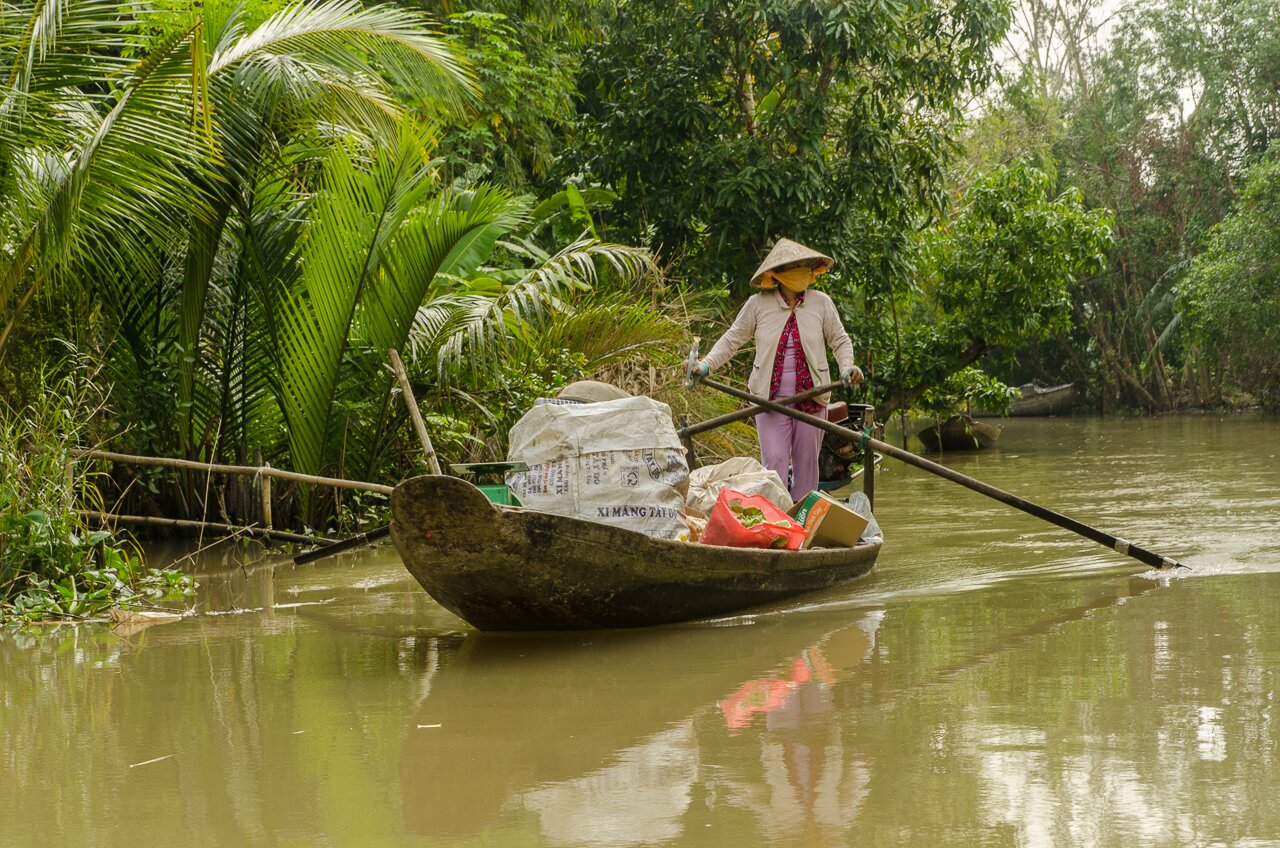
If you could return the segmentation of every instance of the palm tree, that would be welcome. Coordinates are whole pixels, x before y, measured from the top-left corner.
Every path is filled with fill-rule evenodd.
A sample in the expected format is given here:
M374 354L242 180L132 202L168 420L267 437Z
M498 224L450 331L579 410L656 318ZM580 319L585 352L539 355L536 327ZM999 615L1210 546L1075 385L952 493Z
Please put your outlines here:
M302 471L373 474L383 467L399 416L384 365L388 348L413 348L412 362L457 381L464 356L517 368L521 349L542 334L598 363L671 333L670 326L638 309L610 327L605 299L592 292L603 274L623 290L652 270L647 253L598 241L593 234L549 253L533 244L531 202L492 186L444 186L431 156L436 134L407 116L408 91L429 101L431 115L463 107L474 90L468 75L420 15L390 6L364 9L350 0L292 5L248 32L239 13L214 5L162 33L141 30L118 3L89 0L34 0L0 21L0 62L9 79L0 94L0 198L11 200L0 214L0 349L23 312L52 283L91 291L111 320L110 349L117 394L157 453L177 442L188 457L245 461L256 447ZM191 485L182 494L188 512L198 512L200 496ZM312 520L323 519L325 504L312 503Z
M0 192L3 208L0 224L0 354L22 314L47 283L67 275L75 266L121 266L128 257L146 254L145 245L156 235L170 230L173 209L200 209L201 200L188 181L172 179L177 172L199 171L203 149L210 141L207 122L193 121L194 113L208 114L196 68L201 60L198 24L150 42L133 31L119 4L102 0L36 0L8 5L0 20ZM143 49L143 58L125 59Z
M447 108L459 105L473 90L471 79L421 15L393 7L362 8L352 0L290 6L246 34L239 13L217 5L160 35L142 28L124 4L99 0L35 0L0 18L0 60L8 56L5 87L0 92L0 198L5 199L4 241L13 247L0 254L0 351L27 307L50 279L100 279L106 305L119 306L123 322L148 322L132 338L162 349L176 330L183 442L190 453L202 402L196 385L208 291L224 236L252 238L254 195L306 163L288 145L323 128L331 133L392 136L403 111L396 91L410 89ZM178 320L156 338L158 309L172 305ZM181 266L181 288L160 285L164 269ZM137 285L138 276L156 281L155 291Z
M499 234L520 224L527 204L500 189L483 187L463 192L440 190L433 178L436 168L422 157L423 141L411 125L406 124L397 143L368 152L353 143L339 145L326 157L299 248L300 271L296 285L285 295L271 327L277 395L287 426L291 458L296 468L316 473L337 464L335 440L339 433L340 401L353 395L373 399L376 409L344 451L344 467L369 473L387 436L390 377L381 366L389 349L404 347L413 319L438 273L467 276L487 254Z

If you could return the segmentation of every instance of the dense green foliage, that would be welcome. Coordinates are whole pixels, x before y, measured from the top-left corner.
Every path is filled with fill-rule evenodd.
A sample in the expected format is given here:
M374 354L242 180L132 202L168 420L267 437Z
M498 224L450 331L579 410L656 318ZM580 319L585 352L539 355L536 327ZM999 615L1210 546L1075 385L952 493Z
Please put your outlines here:
M473 70L479 90L477 107L470 115L451 121L441 139L440 154L450 172L464 179L489 178L511 187L521 187L547 178L553 169L562 131L573 120L574 106L572 99L576 68L573 57L555 43L543 41L522 32L515 20L499 12L473 10L449 15L442 30L445 37L456 46Z
M1272 405L1280 404L1280 197L1280 159L1273 158L1252 168L1234 212L1212 232L1205 250L1195 258L1178 294L1189 336L1205 351L1215 351L1221 360L1214 364L1226 374L1229 381Z
M1101 45L1087 37L1111 11L1097 0L1077 0L1056 4L1027 0L1023 8L1040 9L1046 43L1024 45L1022 74L972 136L971 147L985 158L1012 157L1030 149L1058 160L1060 185L1080 188L1086 205L1114 210L1115 240L1106 272L1083 280L1073 299L1074 332L1028 351L1009 375L1017 380L1034 376L1054 382L1083 379L1102 406L1153 410L1220 403L1244 386L1241 372L1226 367L1220 338L1183 332L1184 314L1245 308L1244 302L1204 301L1190 288L1179 294L1192 259L1206 248L1213 226L1230 212L1248 173L1270 147L1280 129L1280 6L1266 0L1211 0L1205 3L1166 0L1123 7L1110 42ZM1244 335L1238 339L1264 367L1273 366L1280 353L1264 336ZM1066 79L1045 72L1048 63L1030 60L1037 51L1059 55Z
M580 84L583 116L568 159L581 179L616 189L620 201L604 216L609 225L663 250L674 276L699 291L726 289L740 297L751 271L775 238L784 235L818 246L838 260L823 286L839 301L871 378L870 399L888 410L909 404L944 381L965 395L990 382L970 366L990 351L1008 352L1068 328L1067 286L1106 237L1106 215L1088 216L1064 196L1059 230L1046 240L1035 232L1048 190L1006 186L1005 204L1026 205L1020 226L982 245L987 257L960 255L982 239L956 231L950 270L941 245L949 216L971 205L970 199L951 205L947 194L965 103L994 77L992 50L1004 33L1008 9L999 1L885 4L769 3L712 4L691 0L679 3L628 3L606 23L610 38L587 51ZM966 265L1007 288L987 299L981 282L962 293L958 280ZM1005 169L975 177L977 184L1006 180ZM1008 269L994 266L1009 251ZM994 189L974 187L974 198ZM930 278L950 279L944 288Z
M0 274L0 356L46 333L68 339L105 366L98 379L114 387L113 448L244 464L257 455L298 470L381 479L407 472L405 413L386 365L389 348L403 349L428 401L450 422L445 433L466 431L456 391L500 427L533 400L505 375L524 367L531 350L544 365L523 391L543 394L620 356L673 345L680 329L662 316L638 312L652 267L646 252L604 242L590 233L568 238L556 219L575 216L582 203L540 205L499 186L465 182L432 155L440 134L421 114L455 132L474 118L478 85L448 44L416 12L344 2L284 6L250 30L241 10L214 4L165 18L132 18L117 4L74 1L56 4L63 19L48 22L49 7L40 1L2 19L9 82L0 129L0 193L6 198ZM233 518L246 500L186 478L147 476L144 486L118 477L97 480L120 510ZM94 569L79 549L88 537L67 524L49 523L35 493L18 488L4 504L11 517L2 533L7 551L37 545L39 533L62 540L48 558L84 580ZM281 519L314 525L367 513L305 491L284 501ZM41 395L40 383L11 370L4 381L15 409ZM36 446L6 455L27 473L38 464L43 434L13 437ZM12 586L50 571L29 562L5 577ZM470 433L447 446L462 452L490 446ZM483 395L500 386L509 409ZM80 486L76 497L102 497L94 486ZM601 315L619 312L603 333ZM42 361L19 355L24 369Z
M642 1L621 4L607 24L608 39L588 50L579 87L583 94L581 138L569 159L585 180L612 186L622 197L609 222L681 262L680 272L702 285L731 283L738 292L774 239L782 235L823 246L852 283L884 288L907 273L906 239L913 224L941 207L946 162L954 149L961 108L968 94L985 86L994 71L991 50L1003 34L1006 6L998 0L887 3Z
M492 0L472 4L360 5L356 0L122 4L113 0L20 0L0 21L0 399L12 410L36 408L69 343L92 362L114 410L88 415L122 450L241 464L257 461L330 475L394 481L423 461L386 360L399 349L445 461L499 457L507 429L534 401L575 379L601 376L695 409L674 368L690 334L712 336L735 310L750 272L775 239L786 235L833 254L838 264L820 283L837 300L881 411L1003 405L1009 382L1082 380L1103 409L1277 400L1274 138L1280 130L1280 10L1265 0L1161 0L1122 9L1109 42L1098 41L1101 0L913 0L872 4L761 0L546 4ZM159 473L130 476L118 470L61 496L108 494L121 510L246 520L250 492ZM49 532L73 546L54 557L88 573L83 529L53 521L35 493L9 488L2 546ZM376 519L382 503L288 489L275 514L295 526L344 528ZM1018 29L1000 88L996 53L1011 21ZM41 461L27 449L7 457L13 475Z
M1071 326L1071 295L1078 279L1103 269L1111 239L1111 220L1104 211L1084 209L1077 191L1055 197L1051 175L1022 160L983 173L958 196L953 210L920 237L919 286L901 306L909 320L903 331L903 355L887 350L880 371L892 374L891 384L901 387L900 393L880 405L886 412L910 405L927 392L944 404L949 393L938 390L949 385L959 400L990 401L999 388L987 386L983 374L968 369L988 354L1008 355L1027 343L1062 336Z
M189 57L173 68L174 83L155 96L176 118L155 130L187 143L184 161L141 162L133 175L139 194L155 186L167 193L149 197L156 214L122 241L115 234L127 222L92 218L82 203L70 240L101 242L99 251L80 259L105 273L72 276L68 291L99 304L105 324L81 324L67 329L111 331L94 337L113 366L111 374L135 450L160 455L179 447L188 458L247 462L256 452L304 471L369 478L386 476L403 410L391 395L392 378L385 368L387 349L406 347L414 330L414 370L433 379L465 356L497 356L505 347L493 341L535 332L530 322L587 308L561 297L568 291L584 294L602 273L623 290L650 268L643 253L585 238L544 251L532 239L531 203L496 185L455 185L430 153L436 137L406 111L415 104L465 125L476 88L447 45L410 12L333 3L314 7L291 6L248 32L235 12L215 21L200 17L179 33L137 38L136 51L180 41ZM655 317L629 343L671 338L665 323ZM188 513L203 512L198 492L188 485L184 499ZM199 113L202 138L189 138L192 108ZM436 362L437 348L455 350L452 363ZM26 284L34 291L39 274L28 273ZM403 89L415 92L405 104L397 98ZM20 295L12 311L15 322L23 305ZM596 344L590 355L608 358ZM14 144L41 142L16 136Z

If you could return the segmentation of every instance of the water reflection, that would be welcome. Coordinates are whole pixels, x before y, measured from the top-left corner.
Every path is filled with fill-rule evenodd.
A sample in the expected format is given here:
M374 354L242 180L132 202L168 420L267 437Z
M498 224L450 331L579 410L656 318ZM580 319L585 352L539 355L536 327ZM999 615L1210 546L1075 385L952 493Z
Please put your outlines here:
M440 669L405 734L400 772L407 826L415 833L465 838L483 832L502 812L515 806L535 814L543 836L553 842L620 846L664 841L677 835L702 769L701 745L693 723L744 683L748 673L768 674L786 653L801 654L835 626L829 617L814 616L805 628L782 623L729 627L689 627L640 632L509 639L472 633Z
M1277 740L1269 713L1280 641L1265 625L1264 600L1247 616L1235 596L1137 577L1113 581L1080 580L864 608L758 618L754 623L530 640L416 628L406 610L349 597L324 606L180 622L121 639L101 629L68 628L61 637L24 637L34 664L3 664L0 799L38 817L59 819L76 845L125 845L127 829L104 824L118 808L142 826L218 834L219 844L274 844L287 832L348 844L489 843L606 846L720 844L727 833L747 843L846 844L883 831L892 844L963 844L1016 832L1018 844L1176 844L1206 821L1232 820L1235 807L1222 800L1216 813L1196 798L1200 780L1261 783L1237 803L1248 810L1272 789ZM1 825L5 844L39 844L11 821ZM914 807L892 799L943 797L949 804Z
M691 721L684 721L613 755L610 764L577 778L545 784L519 794L521 804L537 814L541 833L553 843L607 848L668 843L682 836L683 818L692 800L692 791L699 774L699 750Z
M796 655L774 674L748 681L718 704L729 737L751 736L750 747L758 747L759 776L742 766L723 769L716 781L717 792L723 792L726 803L752 812L761 835L771 842L814 843L820 833L844 833L857 819L871 776L865 762L845 749L842 724L835 716L834 688L841 679L847 682L872 655L874 635L884 612L869 611L853 626L843 627Z
M1010 423L1000 454L954 461L990 481L1118 530L1135 528L1178 549L1197 569L1173 580L1135 572L1115 555L911 472L885 472L877 509L892 537L874 577L856 587L713 625L543 639L481 637L425 597L388 548L300 568L222 551L200 565L202 615L124 635L96 625L0 635L0 845L130 846L179 839L209 845L481 845L562 846L883 845L1164 846L1273 844L1280 827L1280 729L1274 719L1280 654L1274 599L1280 590L1280 468L1238 456L1280 449L1278 428L1205 422ZM1141 501L1119 497L1099 482L1113 477L1147 493Z

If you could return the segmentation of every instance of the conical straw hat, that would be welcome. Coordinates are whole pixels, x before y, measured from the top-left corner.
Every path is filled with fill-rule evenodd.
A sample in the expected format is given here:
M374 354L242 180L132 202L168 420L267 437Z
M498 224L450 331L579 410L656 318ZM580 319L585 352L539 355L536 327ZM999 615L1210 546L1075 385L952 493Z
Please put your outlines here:
M832 258L786 238L780 238L752 277L749 285L758 287L765 274L771 271L784 271L804 266L813 268L816 274L827 270L835 263Z

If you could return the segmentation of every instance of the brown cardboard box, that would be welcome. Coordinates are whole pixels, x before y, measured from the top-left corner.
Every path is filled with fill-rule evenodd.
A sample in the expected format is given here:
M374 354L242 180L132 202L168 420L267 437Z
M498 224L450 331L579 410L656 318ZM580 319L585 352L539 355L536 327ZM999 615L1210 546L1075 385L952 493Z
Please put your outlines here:
M862 533L869 523L868 519L850 508L844 503L820 491L814 491L793 506L788 514L805 527L807 534L801 549L816 547L851 547L857 544Z

